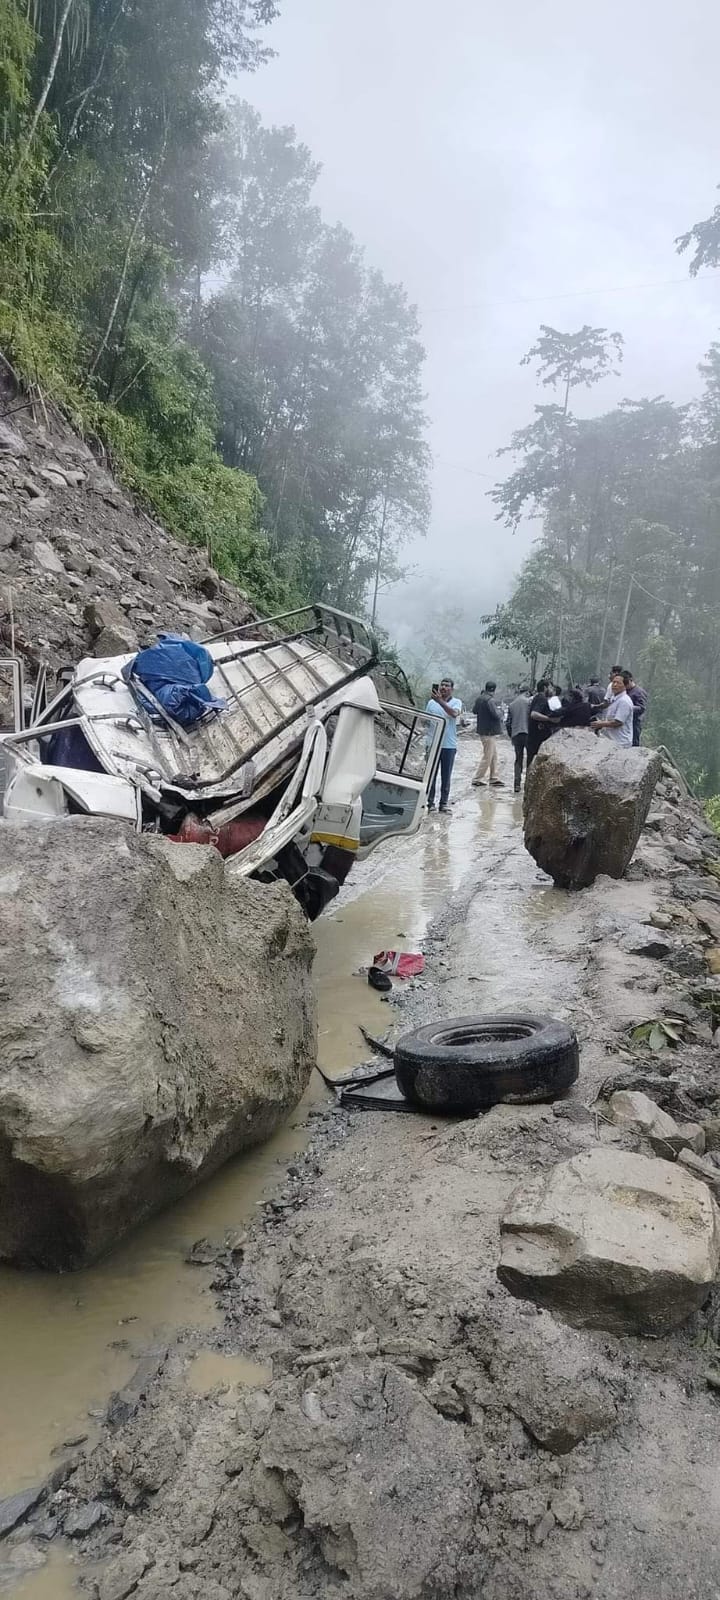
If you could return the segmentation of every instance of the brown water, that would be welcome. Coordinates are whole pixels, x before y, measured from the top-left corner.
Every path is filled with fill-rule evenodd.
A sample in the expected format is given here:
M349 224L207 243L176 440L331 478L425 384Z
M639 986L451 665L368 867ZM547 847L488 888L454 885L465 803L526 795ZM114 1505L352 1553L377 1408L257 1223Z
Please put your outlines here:
M142 1350L157 1337L170 1337L183 1326L213 1330L218 1320L207 1270L184 1264L186 1248L199 1237L218 1238L247 1221L278 1180L278 1170L307 1141L306 1114L309 1105L328 1094L316 1073L301 1105L271 1142L233 1162L170 1209L137 1231L103 1263L80 1273L57 1277L0 1270L0 1418L0 1496L27 1486L44 1475L64 1441L86 1433L92 1440L110 1391L126 1382ZM382 1034L394 1016L359 971L382 948L416 949L431 917L445 904L470 866L476 849L489 833L510 831L520 815L511 794L474 794L468 787L477 749L473 743L460 750L456 771L454 816L430 818L416 838L380 847L367 862L357 867L347 888L314 929L317 946L315 972L319 998L319 1065L331 1076L368 1057L358 1024ZM42 1571L30 1574L10 1592L20 1600L64 1600L75 1593L70 1564L55 1557ZM190 1367L190 1382L248 1381L263 1382L265 1377L230 1377L227 1359L208 1349Z
M187 1385L192 1392L199 1395L209 1395L214 1388L237 1385L248 1388L263 1388L272 1381L272 1366L252 1361L241 1355L234 1355L209 1349L198 1352L189 1365L186 1377Z

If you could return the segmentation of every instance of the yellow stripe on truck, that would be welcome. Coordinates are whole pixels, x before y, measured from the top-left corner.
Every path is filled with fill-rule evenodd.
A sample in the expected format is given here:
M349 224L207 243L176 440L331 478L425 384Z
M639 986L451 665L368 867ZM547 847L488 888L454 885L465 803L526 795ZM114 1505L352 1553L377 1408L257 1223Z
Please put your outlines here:
M333 846L350 851L357 851L359 847L359 840L344 836L321 832L314 832L311 837L311 842L315 842Z

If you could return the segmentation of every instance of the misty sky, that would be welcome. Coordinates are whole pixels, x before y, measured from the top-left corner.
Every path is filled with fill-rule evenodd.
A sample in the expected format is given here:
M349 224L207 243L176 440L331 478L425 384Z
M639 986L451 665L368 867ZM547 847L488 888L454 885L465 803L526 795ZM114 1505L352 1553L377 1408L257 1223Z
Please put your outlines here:
M517 364L544 321L570 331L586 321L619 329L627 339L623 375L592 392L583 409L607 408L626 395L660 394L682 401L698 391L697 363L720 328L720 272L688 282L687 258L675 254L674 237L713 209L720 176L717 64L720 57L720 5L709 0L604 0L603 6L560 0L453 0L445 7L428 0L282 0L283 15L268 33L278 58L240 88L268 121L291 123L324 167L316 195L327 220L346 223L383 273L404 283L419 307L427 351L426 382L434 459L432 532L410 558L435 584L458 575L459 586L489 605L504 596L534 529L513 538L496 525L485 492L502 467L492 456L529 417L538 394L531 373ZM398 599L386 599L385 620L396 622Z

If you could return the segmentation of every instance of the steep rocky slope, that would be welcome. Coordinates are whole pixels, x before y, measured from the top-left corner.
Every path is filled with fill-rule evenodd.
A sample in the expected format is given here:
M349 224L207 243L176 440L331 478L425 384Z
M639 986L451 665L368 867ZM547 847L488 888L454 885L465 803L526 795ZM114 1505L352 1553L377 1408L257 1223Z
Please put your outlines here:
M23 656L31 683L41 662L48 662L51 673L89 653L107 654L150 641L160 629L169 628L200 638L247 620L253 614L245 594L213 572L205 551L193 549L171 537L139 507L56 412L28 404L0 383L0 641L5 651L13 647ZM0 691L0 722L6 726L10 717L9 681L3 673Z

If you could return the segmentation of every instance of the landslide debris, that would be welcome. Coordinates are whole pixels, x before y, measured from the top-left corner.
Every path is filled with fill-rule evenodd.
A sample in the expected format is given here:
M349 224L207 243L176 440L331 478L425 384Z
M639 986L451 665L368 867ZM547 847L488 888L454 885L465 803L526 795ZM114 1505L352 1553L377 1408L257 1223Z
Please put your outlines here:
M182 545L139 507L56 411L34 414L30 405L20 410L9 387L0 380L0 410L13 413L0 422L0 637L4 654L13 646L24 659L28 680L33 681L40 663L48 664L51 674L91 654L102 656L130 651L153 640L160 630L175 630L199 639L252 619L254 614L245 594L215 573L207 551ZM9 680L0 679L0 726L10 726L12 709Z

